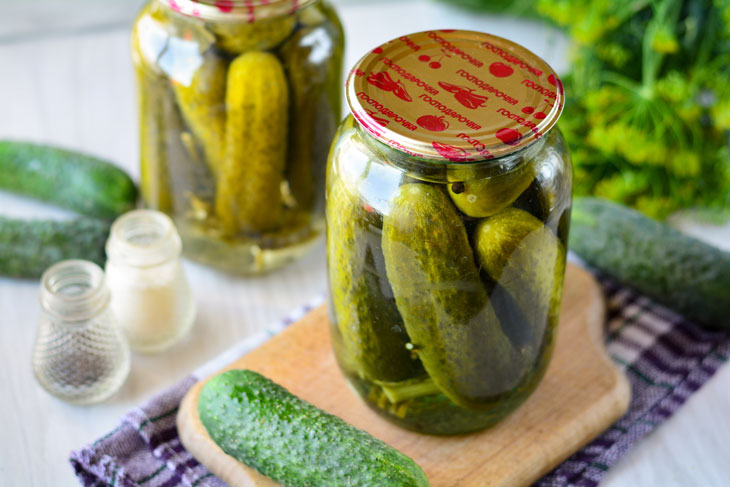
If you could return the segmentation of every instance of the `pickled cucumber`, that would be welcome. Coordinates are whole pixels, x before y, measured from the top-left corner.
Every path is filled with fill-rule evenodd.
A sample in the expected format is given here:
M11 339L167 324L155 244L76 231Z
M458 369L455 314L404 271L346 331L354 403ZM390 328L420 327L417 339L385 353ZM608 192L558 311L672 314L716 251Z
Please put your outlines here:
M216 36L218 46L231 54L241 54L253 51L263 51L273 49L282 43L293 31L296 25L296 17L292 15L286 15L269 19L258 19L254 22L230 22L220 21L207 24L208 30Z
M422 366L406 347L409 339L395 304L387 295L393 295L388 282L376 273L379 266L376 260L383 260L378 238L372 238L373 232L379 237L379 230L375 228L374 215L365 210L358 197L352 194L341 179L336 179L328 192L327 219L328 268L331 302L334 315L348 358L352 361L358 375L371 381L399 381L425 374Z
M565 267L565 248L556 235L539 220L525 211L514 208L508 208L497 214L480 222L474 233L474 246L480 268L510 294L516 303L526 323L511 323L512 326L529 326L532 346L530 350L523 350L523 353L533 356L538 353L547 324L557 324Z
M213 50L209 50L198 59L200 64L189 79L183 79L173 80L173 86L178 105L185 120L201 146L208 164L214 174L218 174L223 161L225 146L224 142L226 113L225 108L227 65L225 60Z
M455 182L448 185L449 194L456 207L470 217L482 218L495 214L515 201L530 185L535 178L534 165L526 161L522 161L515 169L509 172L491 177L478 179L472 176L476 168L467 167L463 168L463 181Z
M442 392L458 405L469 409L492 408L494 397L516 386L523 374L522 359L502 330L482 283L462 220L446 194L440 189L432 185L413 183L402 185L392 202L391 212L383 217L383 250L388 278L392 286L397 306L416 351L426 370Z
M550 210L549 203L540 183L539 178L535 178L528 187L517 199L511 206L525 211L531 214L543 222L547 221L550 215Z
M216 201L216 212L223 228L229 234L236 234L242 231L253 232L263 232L277 228L283 212L281 188L285 170L289 95L287 83L282 65L272 53L250 52L237 57L230 65L227 82L226 106L227 114L225 133L225 158L220 171Z
M140 190L145 203L150 207L165 212L170 212L172 208L172 200L167 162L167 153L164 137L164 110L165 94L160 81L137 66L136 71L138 87L140 154Z
M332 40L337 34L328 31L333 29L324 24L300 29L278 50L289 81L291 99L288 156L287 177L291 192L299 207L306 209L312 208L316 195L317 183L322 181L330 143L336 130L340 108L339 88L341 84L341 72L318 61L324 56L333 58L335 67L341 64L342 52Z

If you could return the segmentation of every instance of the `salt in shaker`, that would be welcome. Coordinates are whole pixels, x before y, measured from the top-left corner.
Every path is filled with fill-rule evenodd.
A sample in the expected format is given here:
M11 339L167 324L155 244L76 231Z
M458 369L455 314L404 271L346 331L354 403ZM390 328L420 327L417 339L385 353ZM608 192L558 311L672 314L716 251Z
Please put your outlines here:
M195 318L195 305L181 263L181 239L171 219L163 213L152 210L135 210L122 215L113 223L106 247L107 254L106 275L112 298L111 306L133 350L145 353L160 351L174 344L190 330Z

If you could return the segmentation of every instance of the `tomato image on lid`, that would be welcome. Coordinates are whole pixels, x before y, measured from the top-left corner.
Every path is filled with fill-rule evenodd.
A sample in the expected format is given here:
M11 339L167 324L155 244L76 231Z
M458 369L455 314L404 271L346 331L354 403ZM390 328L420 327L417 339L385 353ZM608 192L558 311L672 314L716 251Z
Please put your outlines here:
M368 52L352 69L346 85L347 101L355 119L372 136L400 151L437 162L464 163L502 157L520 150L541 139L556 123L563 109L564 95L562 84L553 69L539 57L512 41L483 33L458 30L435 30L401 36Z
M514 73L514 69L511 67L501 62L495 62L490 65L489 71L492 75L500 78L504 77L508 77Z
M496 136L498 138L504 143L512 146L518 144L522 137L520 133L516 130L511 128L503 128L497 131Z
M548 82L553 85L557 87L561 94L563 93L563 87L562 83L559 78L555 75L551 73L548 78Z
M427 130L438 132L446 130L449 126L449 121L444 120L444 116L425 115L418 118L417 123L418 125Z

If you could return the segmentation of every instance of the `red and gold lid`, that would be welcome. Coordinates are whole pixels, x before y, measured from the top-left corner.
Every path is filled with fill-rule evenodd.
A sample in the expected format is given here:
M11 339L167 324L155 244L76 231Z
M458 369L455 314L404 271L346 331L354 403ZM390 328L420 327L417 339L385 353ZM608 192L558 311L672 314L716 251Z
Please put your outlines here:
M183 14L208 20L219 21L240 21L253 22L260 19L275 17L293 12L314 2L314 0L159 0L174 10Z
M380 141L396 149L418 157L440 161L464 162L489 159L504 156L526 147L546 134L558 120L564 105L564 92L559 78L548 64L530 51L506 39L482 33L458 30L439 30L415 33L395 39L372 50L355 65L347 81L346 94L351 112L363 128Z

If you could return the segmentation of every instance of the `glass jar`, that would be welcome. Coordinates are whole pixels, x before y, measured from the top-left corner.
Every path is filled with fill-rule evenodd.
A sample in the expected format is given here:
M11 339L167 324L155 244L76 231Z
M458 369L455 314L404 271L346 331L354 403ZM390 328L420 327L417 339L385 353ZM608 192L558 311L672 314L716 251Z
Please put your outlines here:
M102 401L119 389L128 375L130 367L130 354L128 344L118 327L109 306L109 291L105 283L103 271L94 263L81 260L67 260L50 267L41 278L40 303L43 311L36 336L32 359L32 365L35 376L42 387L51 394L67 402L79 404L88 404Z
M263 272L282 265L306 253L318 241L324 230L324 180L327 154L341 115L341 86L344 34L335 10L325 0L149 0L135 22L132 35L132 49L138 88L140 135L141 191L146 205L172 216L183 240L186 257L232 273L246 274Z
M544 375L554 344L562 294L571 201L572 169L563 137L554 125L562 110L564 97L559 79L544 61L515 43L485 34L461 31L431 31L404 36L374 49L358 62L345 85L351 114L340 127L330 154L327 177L327 252L331 333L335 356L347 379L372 409L405 428L432 434L455 434L486 428L505 417L527 399Z
M181 262L181 240L171 219L163 213L152 210L136 210L127 213L118 218L112 226L106 248L108 258L105 267L108 285L111 291L111 307L133 350L144 353L159 352L171 346L187 334L194 322L196 309Z

